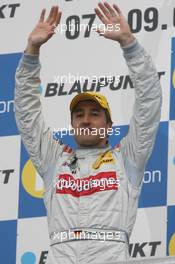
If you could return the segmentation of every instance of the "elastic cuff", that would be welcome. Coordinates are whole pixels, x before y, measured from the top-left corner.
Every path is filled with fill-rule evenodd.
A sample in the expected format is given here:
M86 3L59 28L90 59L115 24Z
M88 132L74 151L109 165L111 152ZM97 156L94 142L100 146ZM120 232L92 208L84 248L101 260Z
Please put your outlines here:
M138 39L134 39L134 41L128 45L124 47L120 47L122 48L124 53L124 56L126 59L130 59L134 57L138 54L143 52L144 50L142 46L141 46L137 40Z
M22 56L22 61L23 63L32 64L38 64L39 62L39 54L34 55L30 54L24 52Z

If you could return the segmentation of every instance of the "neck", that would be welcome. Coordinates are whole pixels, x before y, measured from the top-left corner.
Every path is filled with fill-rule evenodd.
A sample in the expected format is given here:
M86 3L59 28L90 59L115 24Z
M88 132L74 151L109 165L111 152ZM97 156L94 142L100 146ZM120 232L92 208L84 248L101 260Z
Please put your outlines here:
M77 144L77 147L78 149L83 148L105 148L109 146L108 141L104 144L97 145L99 144L95 145L91 145Z

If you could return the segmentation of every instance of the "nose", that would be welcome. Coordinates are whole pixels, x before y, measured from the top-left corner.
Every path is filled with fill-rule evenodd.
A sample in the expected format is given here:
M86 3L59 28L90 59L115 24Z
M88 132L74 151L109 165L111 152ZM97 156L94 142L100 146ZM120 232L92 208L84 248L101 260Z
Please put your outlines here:
M90 118L88 114L85 114L83 117L82 121L82 125L84 126L88 126L92 123L91 122Z

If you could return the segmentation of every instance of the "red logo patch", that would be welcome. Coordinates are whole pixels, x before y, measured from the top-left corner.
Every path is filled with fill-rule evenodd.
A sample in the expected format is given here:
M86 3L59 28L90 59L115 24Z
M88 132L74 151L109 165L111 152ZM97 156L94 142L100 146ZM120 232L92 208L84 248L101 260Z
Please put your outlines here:
M57 176L57 182L55 183L56 189L56 193L63 194L69 194L75 197L85 196L86 195L90 195L97 192L111 190L118 190L119 183L118 178L116 172L112 171L113 172L101 172L95 175L80 179L81 178L75 179L73 176L69 174L61 174Z
M63 150L63 152L71 153L72 151L72 149L67 145L66 144Z

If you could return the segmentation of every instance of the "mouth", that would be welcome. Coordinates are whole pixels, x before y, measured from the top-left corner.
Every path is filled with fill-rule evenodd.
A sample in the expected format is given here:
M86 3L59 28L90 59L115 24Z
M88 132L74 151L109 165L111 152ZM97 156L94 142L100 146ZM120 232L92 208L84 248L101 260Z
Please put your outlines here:
M92 128L84 127L80 128L79 129L80 135L91 135L93 130Z

